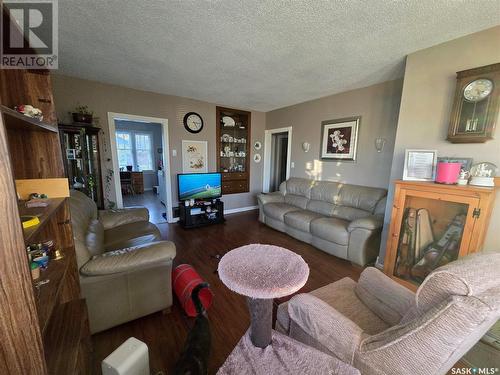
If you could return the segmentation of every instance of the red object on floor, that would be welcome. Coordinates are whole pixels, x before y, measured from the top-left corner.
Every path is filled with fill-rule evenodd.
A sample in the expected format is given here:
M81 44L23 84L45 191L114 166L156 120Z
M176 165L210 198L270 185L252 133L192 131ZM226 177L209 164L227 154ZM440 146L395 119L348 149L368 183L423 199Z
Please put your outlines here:
M187 315L194 318L197 315L195 307L191 297L192 290L198 285L203 282L203 280L192 266L188 264L181 264L174 269L172 273L172 281L173 289ZM205 309L208 310L212 303L213 294L209 288L203 288L199 293L200 300Z

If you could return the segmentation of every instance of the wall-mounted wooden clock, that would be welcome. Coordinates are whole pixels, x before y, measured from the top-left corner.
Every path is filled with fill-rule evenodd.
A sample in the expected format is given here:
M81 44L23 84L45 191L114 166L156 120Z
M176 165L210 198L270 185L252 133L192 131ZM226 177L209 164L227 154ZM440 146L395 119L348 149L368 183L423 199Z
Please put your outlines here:
M500 63L457 72L457 81L453 108L451 114L447 140L453 143L481 143L493 138L493 135L498 117L500 102Z
M188 112L184 117L183 122L185 129L191 133L200 133L203 128L203 121L202 117L198 114L194 112Z

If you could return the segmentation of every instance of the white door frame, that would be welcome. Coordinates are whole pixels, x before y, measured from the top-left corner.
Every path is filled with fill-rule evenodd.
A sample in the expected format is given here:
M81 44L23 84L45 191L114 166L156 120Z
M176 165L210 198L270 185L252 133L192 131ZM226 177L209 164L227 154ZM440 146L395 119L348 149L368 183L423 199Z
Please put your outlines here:
M264 151L264 160L263 183L263 192L269 192L270 184L271 163L272 145L272 135L278 133L288 133L287 157L286 178L287 179L290 177L291 161L292 131L292 126L274 129L265 130Z
M119 113L118 113L108 112L108 120L110 140L110 145L111 149L114 174L114 178L116 197L116 204L118 208L123 208L123 199L121 190L120 175L115 134L116 130L115 119L120 119L132 121L160 123L162 127L163 166L166 171L165 176L166 198L167 202L166 207L167 221L170 223L174 222L172 209L171 176L170 152L169 143L168 119Z

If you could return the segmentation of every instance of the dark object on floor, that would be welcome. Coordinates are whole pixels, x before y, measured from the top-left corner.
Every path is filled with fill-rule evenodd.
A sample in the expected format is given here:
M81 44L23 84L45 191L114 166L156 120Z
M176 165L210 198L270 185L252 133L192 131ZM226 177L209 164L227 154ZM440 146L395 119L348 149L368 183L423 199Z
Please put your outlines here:
M209 323L204 307L199 298L199 293L202 289L210 287L208 283L200 283L192 290L192 300L196 308L197 314L193 328L189 332L183 351L174 369L174 375L206 375L208 371L208 361L210 353L211 343L211 335Z

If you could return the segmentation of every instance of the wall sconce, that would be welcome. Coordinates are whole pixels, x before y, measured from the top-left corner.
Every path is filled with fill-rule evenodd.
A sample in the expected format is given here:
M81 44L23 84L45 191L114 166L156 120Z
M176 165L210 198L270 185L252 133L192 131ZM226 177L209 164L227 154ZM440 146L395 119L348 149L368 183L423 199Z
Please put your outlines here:
M303 141L302 146L303 151L307 153L310 149L310 143L306 142L304 142Z
M375 143L375 147L378 153L382 152L383 149L385 145L386 141L386 139L384 138L376 138Z

